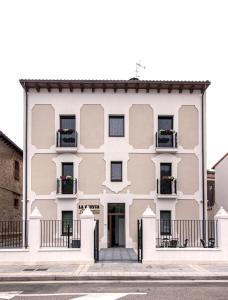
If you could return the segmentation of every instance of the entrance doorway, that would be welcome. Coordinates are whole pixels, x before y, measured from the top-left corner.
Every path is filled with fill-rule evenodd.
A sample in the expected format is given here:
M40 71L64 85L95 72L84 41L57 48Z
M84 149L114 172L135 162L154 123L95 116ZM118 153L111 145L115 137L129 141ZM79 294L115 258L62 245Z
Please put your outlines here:
M109 248L114 247L125 247L125 204L123 203L109 203L108 206L108 246Z

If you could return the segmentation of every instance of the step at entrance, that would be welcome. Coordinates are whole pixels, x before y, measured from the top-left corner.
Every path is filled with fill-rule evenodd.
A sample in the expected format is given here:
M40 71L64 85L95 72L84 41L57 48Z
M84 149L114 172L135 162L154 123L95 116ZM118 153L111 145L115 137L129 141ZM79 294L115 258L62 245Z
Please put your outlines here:
M136 253L133 248L125 248L117 247L115 248L104 248L100 249L99 254L99 261L102 262L137 262L138 258Z

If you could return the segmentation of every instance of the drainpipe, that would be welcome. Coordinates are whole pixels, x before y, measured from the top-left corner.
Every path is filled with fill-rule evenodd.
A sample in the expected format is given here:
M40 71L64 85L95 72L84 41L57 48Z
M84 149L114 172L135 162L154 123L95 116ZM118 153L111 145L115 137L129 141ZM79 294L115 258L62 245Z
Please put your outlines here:
M205 150L204 152L205 144L205 135L204 116L205 118L204 111L205 107L204 106L204 97L206 89L206 84L202 92L201 101L202 101L201 105L202 103L201 109L202 107L202 112L201 116L202 120L202 188L203 212L203 238L205 241L206 235L205 216Z
M24 162L25 160L24 169L25 174L24 179L25 180L24 187L24 213L25 211L24 218L25 222L24 227L24 234L25 248L27 248L28 244L28 233L27 214L27 176L27 158L28 160L27 153L27 137L28 119L28 93L24 84L25 96L25 136L24 155Z

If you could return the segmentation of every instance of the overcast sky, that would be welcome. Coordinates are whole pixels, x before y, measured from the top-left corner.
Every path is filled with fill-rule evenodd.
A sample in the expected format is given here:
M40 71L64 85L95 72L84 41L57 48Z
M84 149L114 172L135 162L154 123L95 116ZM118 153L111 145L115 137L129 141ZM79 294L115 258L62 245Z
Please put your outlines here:
M228 23L227 12L227 0L190 0L160 0L156 1L112 0L93 0L89 1L69 0L0 0L0 81L1 87L0 104L0 129L21 147L23 147L23 94L22 89L18 82L19 78L42 79L128 79L135 75L135 63L140 60L146 66L146 70L140 73L140 79L161 80L210 80L212 84L207 91L207 135L208 169L228 151L228 111L227 88L228 52L227 36Z

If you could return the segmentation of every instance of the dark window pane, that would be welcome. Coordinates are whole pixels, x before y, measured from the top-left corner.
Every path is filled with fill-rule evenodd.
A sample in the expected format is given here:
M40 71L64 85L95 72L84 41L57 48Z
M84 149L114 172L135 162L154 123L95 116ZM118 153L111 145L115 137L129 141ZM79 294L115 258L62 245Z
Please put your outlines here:
M160 166L160 194L172 194L172 180L169 178L172 176L172 172L171 163L161 163Z
M73 186L74 182L73 173L73 163L63 163L62 166L62 193L65 194L73 194Z
M111 181L122 181L122 162L111 162Z
M76 145L75 122L75 116L60 116L60 147L73 147Z
M68 233L68 227L69 229L69 233L72 234L73 228L73 212L71 211L62 211L62 234L64 235Z
M125 213L125 204L123 203L109 203L108 206L108 213Z
M158 118L158 147L173 147L173 134L166 134L164 131L165 129L167 132L168 133L170 131L168 130L173 130L173 117L171 116L161 116L159 117ZM163 131L163 133L161 132Z
M171 233L171 211L160 211L160 231L161 235L170 235Z
M17 180L19 180L19 170L20 172L19 167L19 162L15 160L14 163L14 178Z
M123 137L124 135L124 116L109 116L109 136L112 137Z

